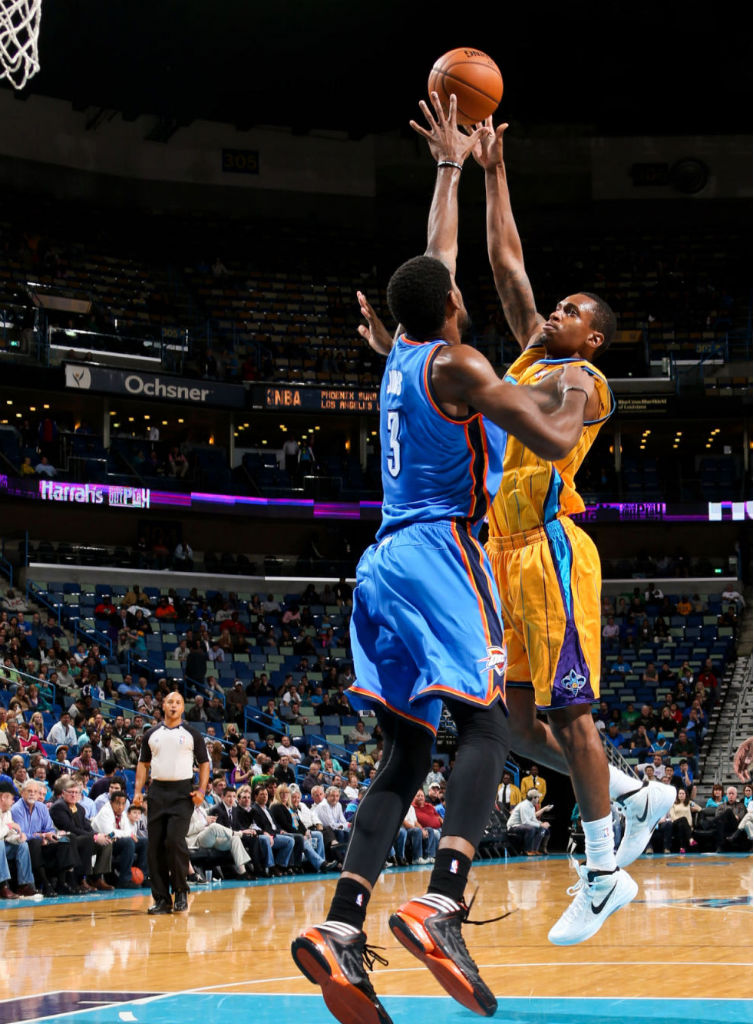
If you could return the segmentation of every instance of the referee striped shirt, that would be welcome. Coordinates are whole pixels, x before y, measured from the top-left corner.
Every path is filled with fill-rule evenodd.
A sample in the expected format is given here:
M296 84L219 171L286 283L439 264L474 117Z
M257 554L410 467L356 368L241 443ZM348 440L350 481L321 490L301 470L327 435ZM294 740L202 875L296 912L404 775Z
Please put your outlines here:
M170 729L162 723L144 733L139 760L151 764L151 777L153 781L181 781L193 779L194 771L194 762L201 764L209 761L205 742L201 734L190 726L183 723Z

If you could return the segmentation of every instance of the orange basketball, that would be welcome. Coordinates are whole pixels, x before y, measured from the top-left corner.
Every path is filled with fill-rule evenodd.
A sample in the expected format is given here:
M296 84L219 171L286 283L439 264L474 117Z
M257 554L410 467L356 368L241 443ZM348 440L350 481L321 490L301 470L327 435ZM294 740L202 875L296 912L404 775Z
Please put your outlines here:
M492 59L480 50L468 48L456 48L446 53L436 61L429 75L428 92L437 92L443 107L447 111L451 94L457 95L457 120L459 124L468 125L484 120L497 109L503 95L503 82L500 70Z
M142 870L136 866L132 866L131 870L131 874L132 880L136 885L141 885L144 880L144 874Z

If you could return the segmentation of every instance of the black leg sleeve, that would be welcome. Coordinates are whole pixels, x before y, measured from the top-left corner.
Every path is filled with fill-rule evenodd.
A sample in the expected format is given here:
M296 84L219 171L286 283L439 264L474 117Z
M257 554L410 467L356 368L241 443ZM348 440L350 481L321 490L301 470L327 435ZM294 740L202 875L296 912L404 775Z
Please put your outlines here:
M421 785L429 769L433 737L427 730L381 709L378 715L384 738L383 756L377 773L360 804L354 820L351 837L343 870L362 876L373 886L382 870L394 838L418 789Z
M443 836L458 836L468 841L476 848L489 818L510 746L509 724L502 705L499 701L487 708L480 708L457 701L447 701L458 728L459 740L453 772L448 780Z

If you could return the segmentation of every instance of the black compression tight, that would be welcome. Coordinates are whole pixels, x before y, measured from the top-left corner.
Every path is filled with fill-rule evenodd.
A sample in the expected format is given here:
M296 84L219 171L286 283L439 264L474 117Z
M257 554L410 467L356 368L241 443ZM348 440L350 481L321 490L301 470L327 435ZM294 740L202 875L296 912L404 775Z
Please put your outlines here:
M429 769L433 738L425 729L381 710L378 715L384 738L384 748L379 770L359 805L343 871L361 876L374 885L383 868L392 843L414 797ZM460 836L476 846L488 819L509 747L508 721L499 702L489 708L479 708L457 701L449 701L448 705L458 725L459 741L454 770L448 787L444 835Z

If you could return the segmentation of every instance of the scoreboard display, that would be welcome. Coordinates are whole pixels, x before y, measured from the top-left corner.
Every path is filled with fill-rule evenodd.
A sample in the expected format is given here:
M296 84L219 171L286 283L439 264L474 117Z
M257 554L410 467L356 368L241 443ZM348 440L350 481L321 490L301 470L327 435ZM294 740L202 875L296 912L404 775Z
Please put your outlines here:
M317 387L288 385L282 386L266 385L254 387L252 404L257 409L311 412L331 412L338 413L375 414L379 412L379 388L347 388Z

